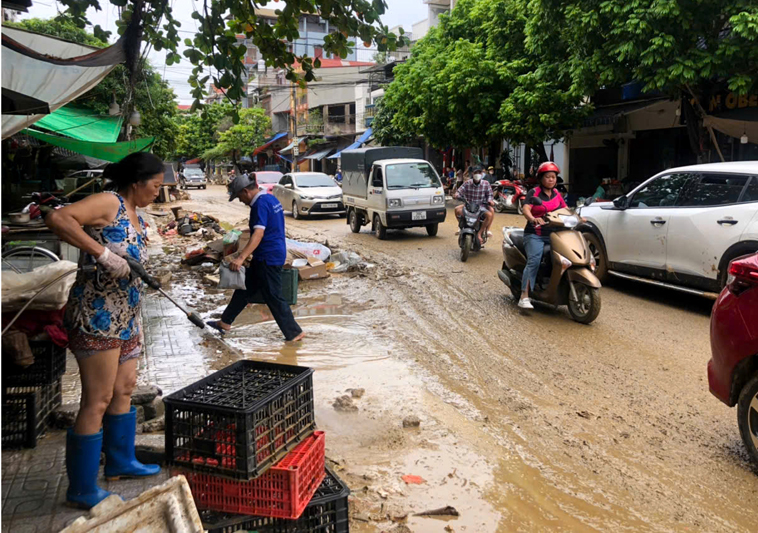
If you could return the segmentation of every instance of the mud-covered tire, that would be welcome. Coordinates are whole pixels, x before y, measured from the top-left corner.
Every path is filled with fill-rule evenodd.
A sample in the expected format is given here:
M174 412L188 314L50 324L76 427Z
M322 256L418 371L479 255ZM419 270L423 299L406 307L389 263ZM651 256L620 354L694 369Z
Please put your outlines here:
M348 216L349 220L349 225L352 233L359 233L362 225L362 221L360 216L355 209L351 209Z
M301 218L298 209L296 201L293 201L292 206L292 215L293 219L297 220Z
M601 283L605 283L608 278L608 266L607 255L603 246L599 238L593 232L583 232L582 234L586 240L590 251L595 258L596 265L595 270L595 274Z
M466 262L469 256L470 251L472 247L473 237L471 234L466 234L463 238L463 245L460 251L460 258L461 262Z
M387 237L387 229L382 223L379 214L375 214L373 224L376 235L379 240L385 240Z
M737 409L738 425L742 439L750 457L756 466L758 466L758 373L752 377L741 391L737 405Z
M594 321L599 314L601 307L600 289L596 288L590 287L581 283L574 283L574 287L577 293L579 301L573 301L569 295L568 309L572 319L580 323L588 324Z
M439 224L432 224L426 226L426 231L429 237L434 237L438 234Z

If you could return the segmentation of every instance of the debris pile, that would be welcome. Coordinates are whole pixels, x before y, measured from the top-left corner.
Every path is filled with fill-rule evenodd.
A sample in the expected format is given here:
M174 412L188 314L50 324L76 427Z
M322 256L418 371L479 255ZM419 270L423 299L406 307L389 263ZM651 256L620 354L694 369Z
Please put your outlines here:
M184 236L200 236L206 240L215 240L219 235L223 235L227 232L221 227L218 219L212 216L183 210L180 205L171 209L176 219L158 227L158 232L165 237L169 237L177 235Z

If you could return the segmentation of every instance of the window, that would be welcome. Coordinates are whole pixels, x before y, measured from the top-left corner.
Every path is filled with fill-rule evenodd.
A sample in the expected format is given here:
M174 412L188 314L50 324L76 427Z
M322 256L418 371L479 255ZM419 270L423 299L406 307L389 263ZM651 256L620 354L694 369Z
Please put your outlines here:
M288 182L289 183L291 179L289 175L284 175L286 176L283 176L279 183L279 185L285 186Z
M692 174L690 180L680 196L676 206L687 207L716 206L736 203L747 183L749 176L730 174L714 174L698 173Z
M321 173L317 174L302 174L298 175L297 182L299 188L320 187L334 187L335 185L334 181L329 176Z
M691 174L681 173L662 176L654 180L639 190L633 195L629 205L632 208L646 208L672 206L676 205L680 193L684 185L691 176Z
M740 201L740 203L758 202L758 176L752 176L752 177Z
M387 189L412 188L429 188L441 186L436 174L432 167L427 163L404 163L398 164L387 165Z
M372 182L372 186L375 187L383 187L383 180L382 171L380 167L374 167Z

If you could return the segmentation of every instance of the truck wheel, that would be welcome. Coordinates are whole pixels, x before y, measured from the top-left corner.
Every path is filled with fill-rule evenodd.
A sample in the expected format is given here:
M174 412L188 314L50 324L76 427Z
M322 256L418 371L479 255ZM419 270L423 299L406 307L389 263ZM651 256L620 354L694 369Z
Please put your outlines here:
M362 218L355 209L351 209L348 216L349 220L349 224L350 228L353 233L359 233L361 229L362 223Z
M608 276L608 269L607 256L600 240L593 232L583 232L582 234L586 240L591 254L594 256L596 264L595 270L595 274L601 283L606 283Z
M744 386L738 399L737 410L738 422L740 433L749 455L756 465L758 465L758 373Z
M380 240L385 240L387 236L387 229L382 223L379 214L374 215L374 221L373 223L377 238Z
M300 217L298 210L298 207L295 201L293 201L292 206L292 214L293 218L297 220L301 218Z
M440 224L436 223L434 224L428 225L427 224L426 229L428 236L432 237L436 236L438 232L439 225Z

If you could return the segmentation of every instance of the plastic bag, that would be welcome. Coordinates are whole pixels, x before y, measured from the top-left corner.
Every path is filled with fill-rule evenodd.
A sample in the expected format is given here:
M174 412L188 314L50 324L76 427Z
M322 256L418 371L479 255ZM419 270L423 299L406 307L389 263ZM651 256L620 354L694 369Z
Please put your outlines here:
M236 243L239 239L241 234L241 230L232 230L224 235L223 240L224 245L228 245Z
M357 254L353 252L341 252L332 256L332 260L336 265L331 271L335 273L344 273L354 269L356 267L362 263L362 258Z
M220 280L218 286L221 289L235 289L244 290L246 289L245 278L245 268L243 265L238 272L234 272L229 269L228 263L222 263L219 268L219 272Z
M2 280L2 306L3 312L19 310L46 285L63 274L77 269L77 264L70 261L57 261L37 268L30 272L21 274L10 271L3 271ZM72 273L46 289L29 305L28 310L58 310L64 307L68 299L69 292L75 281L76 275Z
M292 249L301 253L308 257L314 257L322 261L326 262L331 254L331 250L325 246L318 243L305 243L288 239L286 239L286 246L288 250Z

